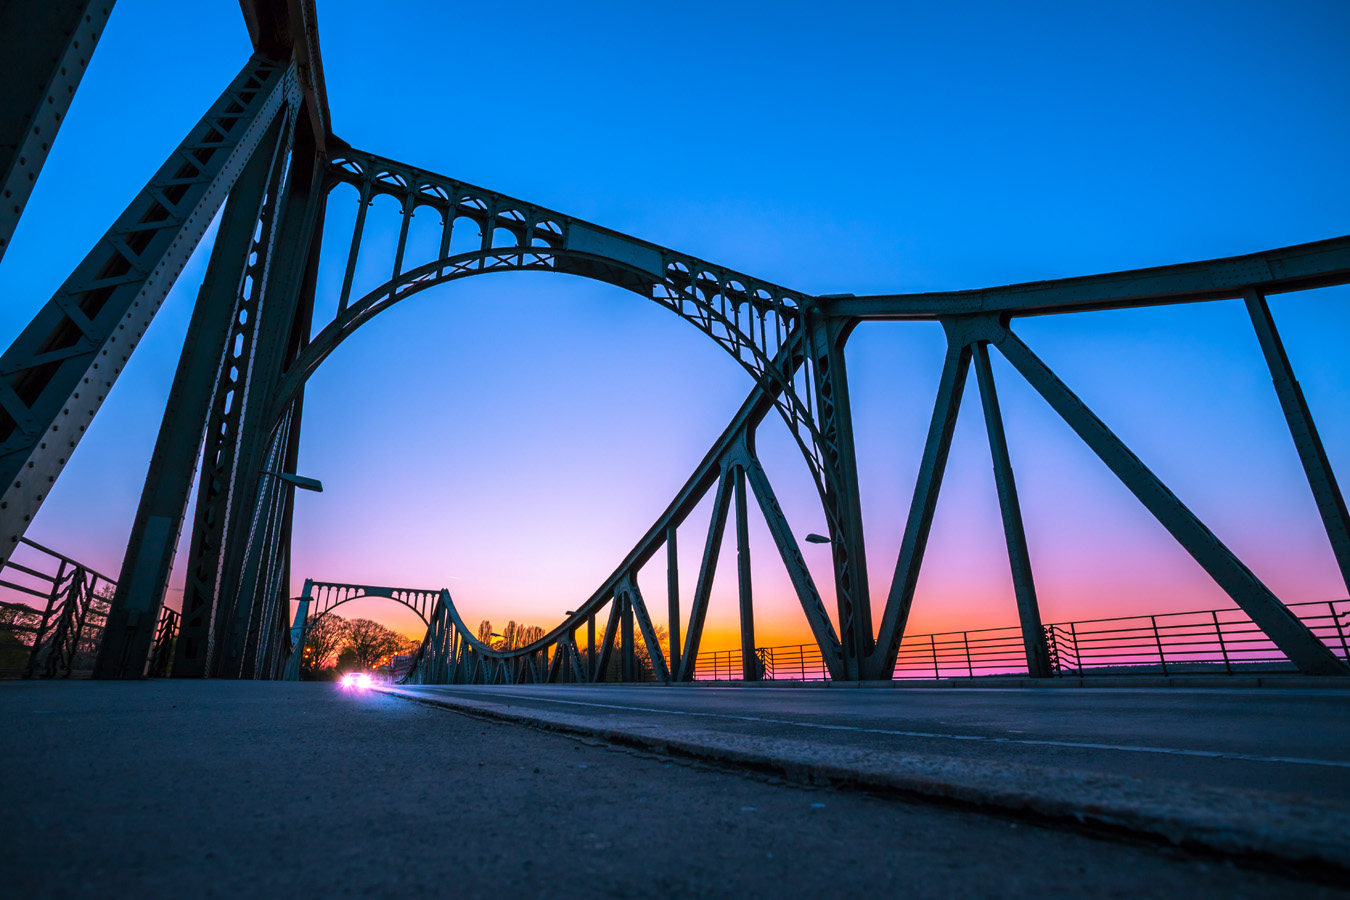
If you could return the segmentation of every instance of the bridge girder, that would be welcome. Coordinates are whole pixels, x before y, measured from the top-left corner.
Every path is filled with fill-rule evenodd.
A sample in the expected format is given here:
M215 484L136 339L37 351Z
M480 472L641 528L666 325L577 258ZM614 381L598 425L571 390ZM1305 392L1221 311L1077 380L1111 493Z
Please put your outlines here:
M745 521L753 492L834 679L889 678L915 586L970 361L975 363L1031 673L1047 674L1034 583L987 348L999 350L1302 671L1345 673L1346 667L1098 420L1010 329L1019 316L1242 297L1246 302L1335 555L1350 589L1350 517L1264 300L1267 294L1350 282L1350 237L1226 259L1072 279L940 294L813 297L530 203L351 148L332 135L312 0L240 0L256 55L0 362L0 558L18 542L220 203L229 200L137 512L97 669L101 677L142 676L190 495L198 447L205 445L190 547L188 590L174 673L179 676L276 677L286 665L292 487L268 473L293 469L301 433L304 382L336 346L385 308L430 286L493 271L555 271L612 283L664 305L715 341L754 377L757 387L665 512L593 595L539 642L498 653L467 633L445 591L430 614L428 640L442 656L427 671L473 680L597 678L618 643L629 678L639 632L658 673L680 681L692 677L723 530L735 507L745 677L753 678L753 602ZM910 513L879 632L872 627L844 347L859 322L926 318L944 323L949 350ZM51 138L31 152L34 98L62 114L79 73L50 74L91 43L101 25L90 4L56 3L26 92L16 92L0 117L2 173L19 191L10 213L0 211L0 253L26 194ZM784 417L816 484L830 533L839 629L836 634L754 449L756 427L774 409ZM673 589L670 621L682 644L663 657L636 579L638 569L665 546L675 587L674 531L715 487L714 509L687 624ZM310 343L317 264L330 189L351 183L361 199L336 316ZM366 207L380 193L401 203L402 229L389 280L361 298L350 297ZM410 217L426 207L443 216L441 251L434 260L405 260ZM457 220L481 230L479 249L453 255L447 251ZM583 625L591 636L583 663L573 635ZM609 608L603 639L594 640L595 616Z

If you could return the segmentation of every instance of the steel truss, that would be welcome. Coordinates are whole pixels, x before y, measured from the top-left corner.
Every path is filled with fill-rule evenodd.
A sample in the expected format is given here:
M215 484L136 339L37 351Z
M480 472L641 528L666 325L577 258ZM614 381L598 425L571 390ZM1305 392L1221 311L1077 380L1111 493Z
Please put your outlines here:
M128 543L96 671L100 677L138 677L163 667L164 649L151 653L173 556L197 478L182 622L171 671L180 677L295 677L307 620L357 595L386 596L417 608L429 628L412 677L432 681L594 681L606 677L616 646L620 678L638 678L640 640L653 678L691 680L722 540L734 507L744 679L758 679L747 525L753 493L833 680L889 679L904 632L972 360L994 467L1028 670L1035 677L1052 672L988 348L999 352L1303 672L1345 674L1348 668L1237 559L1012 331L1018 316L1237 298L1245 300L1338 563L1350 589L1350 517L1265 300L1272 293L1350 282L1350 237L1239 258L968 292L868 297L808 295L524 201L348 147L330 134L312 3L242 3L257 53L0 361L0 557L17 543L216 210L226 203ZM309 583L294 622L289 614L292 485L274 474L294 471L301 432L305 382L335 349L379 313L423 289L499 270L562 272L616 285L662 305L717 343L753 377L756 387L671 503L598 589L543 638L525 647L496 650L467 631L447 592ZM844 349L850 333L864 321L940 320L949 343L923 457L880 628L872 624ZM785 420L818 490L829 531L839 628L836 632L754 448L757 427L772 410ZM354 186L359 202L334 318L311 339L320 238L334 187ZM395 198L402 215L397 248L385 283L360 297L352 294L369 204L381 193ZM680 598L675 531L711 491L713 507L694 591L685 606ZM664 546L667 558L670 649L660 648L636 575ZM420 210L441 217L439 251L433 259L407 259L410 220ZM468 252L451 252L453 233L467 227L478 241ZM584 626L589 637L583 654L575 635Z

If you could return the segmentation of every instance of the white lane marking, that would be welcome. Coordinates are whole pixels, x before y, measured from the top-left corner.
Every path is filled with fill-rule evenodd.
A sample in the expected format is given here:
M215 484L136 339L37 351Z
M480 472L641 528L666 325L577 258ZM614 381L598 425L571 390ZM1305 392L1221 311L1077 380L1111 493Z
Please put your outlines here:
M490 698L497 697L627 711L733 720L825 730L907 737L1024 745L1152 753L1207 758L1322 766L1350 769L1350 761L1323 760L1306 758L1270 756L1230 752L1096 743L1012 738L867 728L855 726L793 721L763 717L628 706L559 699L492 691L487 693L474 692L479 700L490 702ZM453 689L437 686L435 693L456 693Z

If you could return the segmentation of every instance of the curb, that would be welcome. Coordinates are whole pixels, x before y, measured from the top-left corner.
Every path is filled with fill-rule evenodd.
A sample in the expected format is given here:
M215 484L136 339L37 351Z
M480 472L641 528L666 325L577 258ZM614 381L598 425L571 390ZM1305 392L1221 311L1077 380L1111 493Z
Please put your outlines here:
M1023 677L980 676L975 678L956 677L939 679L896 679L889 681L848 681L779 679L775 680L747 681L736 679L704 679L672 685L662 682L600 682L588 686L659 689L696 689L724 686L769 690L780 689L860 689L901 691L915 689L986 690L1029 689L1046 690L1152 688L1200 689L1278 689L1350 691L1350 678L1339 676L1312 676L1283 674L1265 675L1196 675L1183 674L1163 676L1115 675L1067 676L1043 679Z
M1040 820L1125 834L1171 845L1260 861L1335 870L1340 878L1350 870L1350 810L1258 791L1217 789L1194 784L995 762L974 763L949 757L818 746L799 741L740 737L707 731L672 729L659 725L599 726L585 717L547 711L526 711L499 704L378 685L377 692L463 713L580 736L660 754L685 757L775 776L797 783L857 789L1014 814Z

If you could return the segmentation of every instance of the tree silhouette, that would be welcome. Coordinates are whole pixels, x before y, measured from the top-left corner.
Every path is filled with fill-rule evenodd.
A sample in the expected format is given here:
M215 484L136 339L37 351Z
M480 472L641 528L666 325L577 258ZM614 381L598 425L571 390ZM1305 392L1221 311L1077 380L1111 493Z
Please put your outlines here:
M410 643L406 637L371 619L358 618L348 621L348 635L344 649L352 652L353 659L360 668L372 669L385 657L400 653Z
M635 629L634 638L634 655L636 663L635 677L637 681L655 681L655 671L650 653L641 632ZM612 653L605 671L600 678L605 681L622 681L622 659L623 643L621 634L615 634ZM668 630L664 625L653 625L658 644L668 660Z
M302 668L309 674L325 667L348 639L350 629L349 622L333 613L327 613L320 616L307 626L302 657Z
M484 622L480 629L480 639L491 644L496 650L512 650L524 647L544 636L545 630L539 626L521 625L512 620L503 628L499 639L492 641L482 636L483 628L487 625L487 633L491 633L490 622Z

